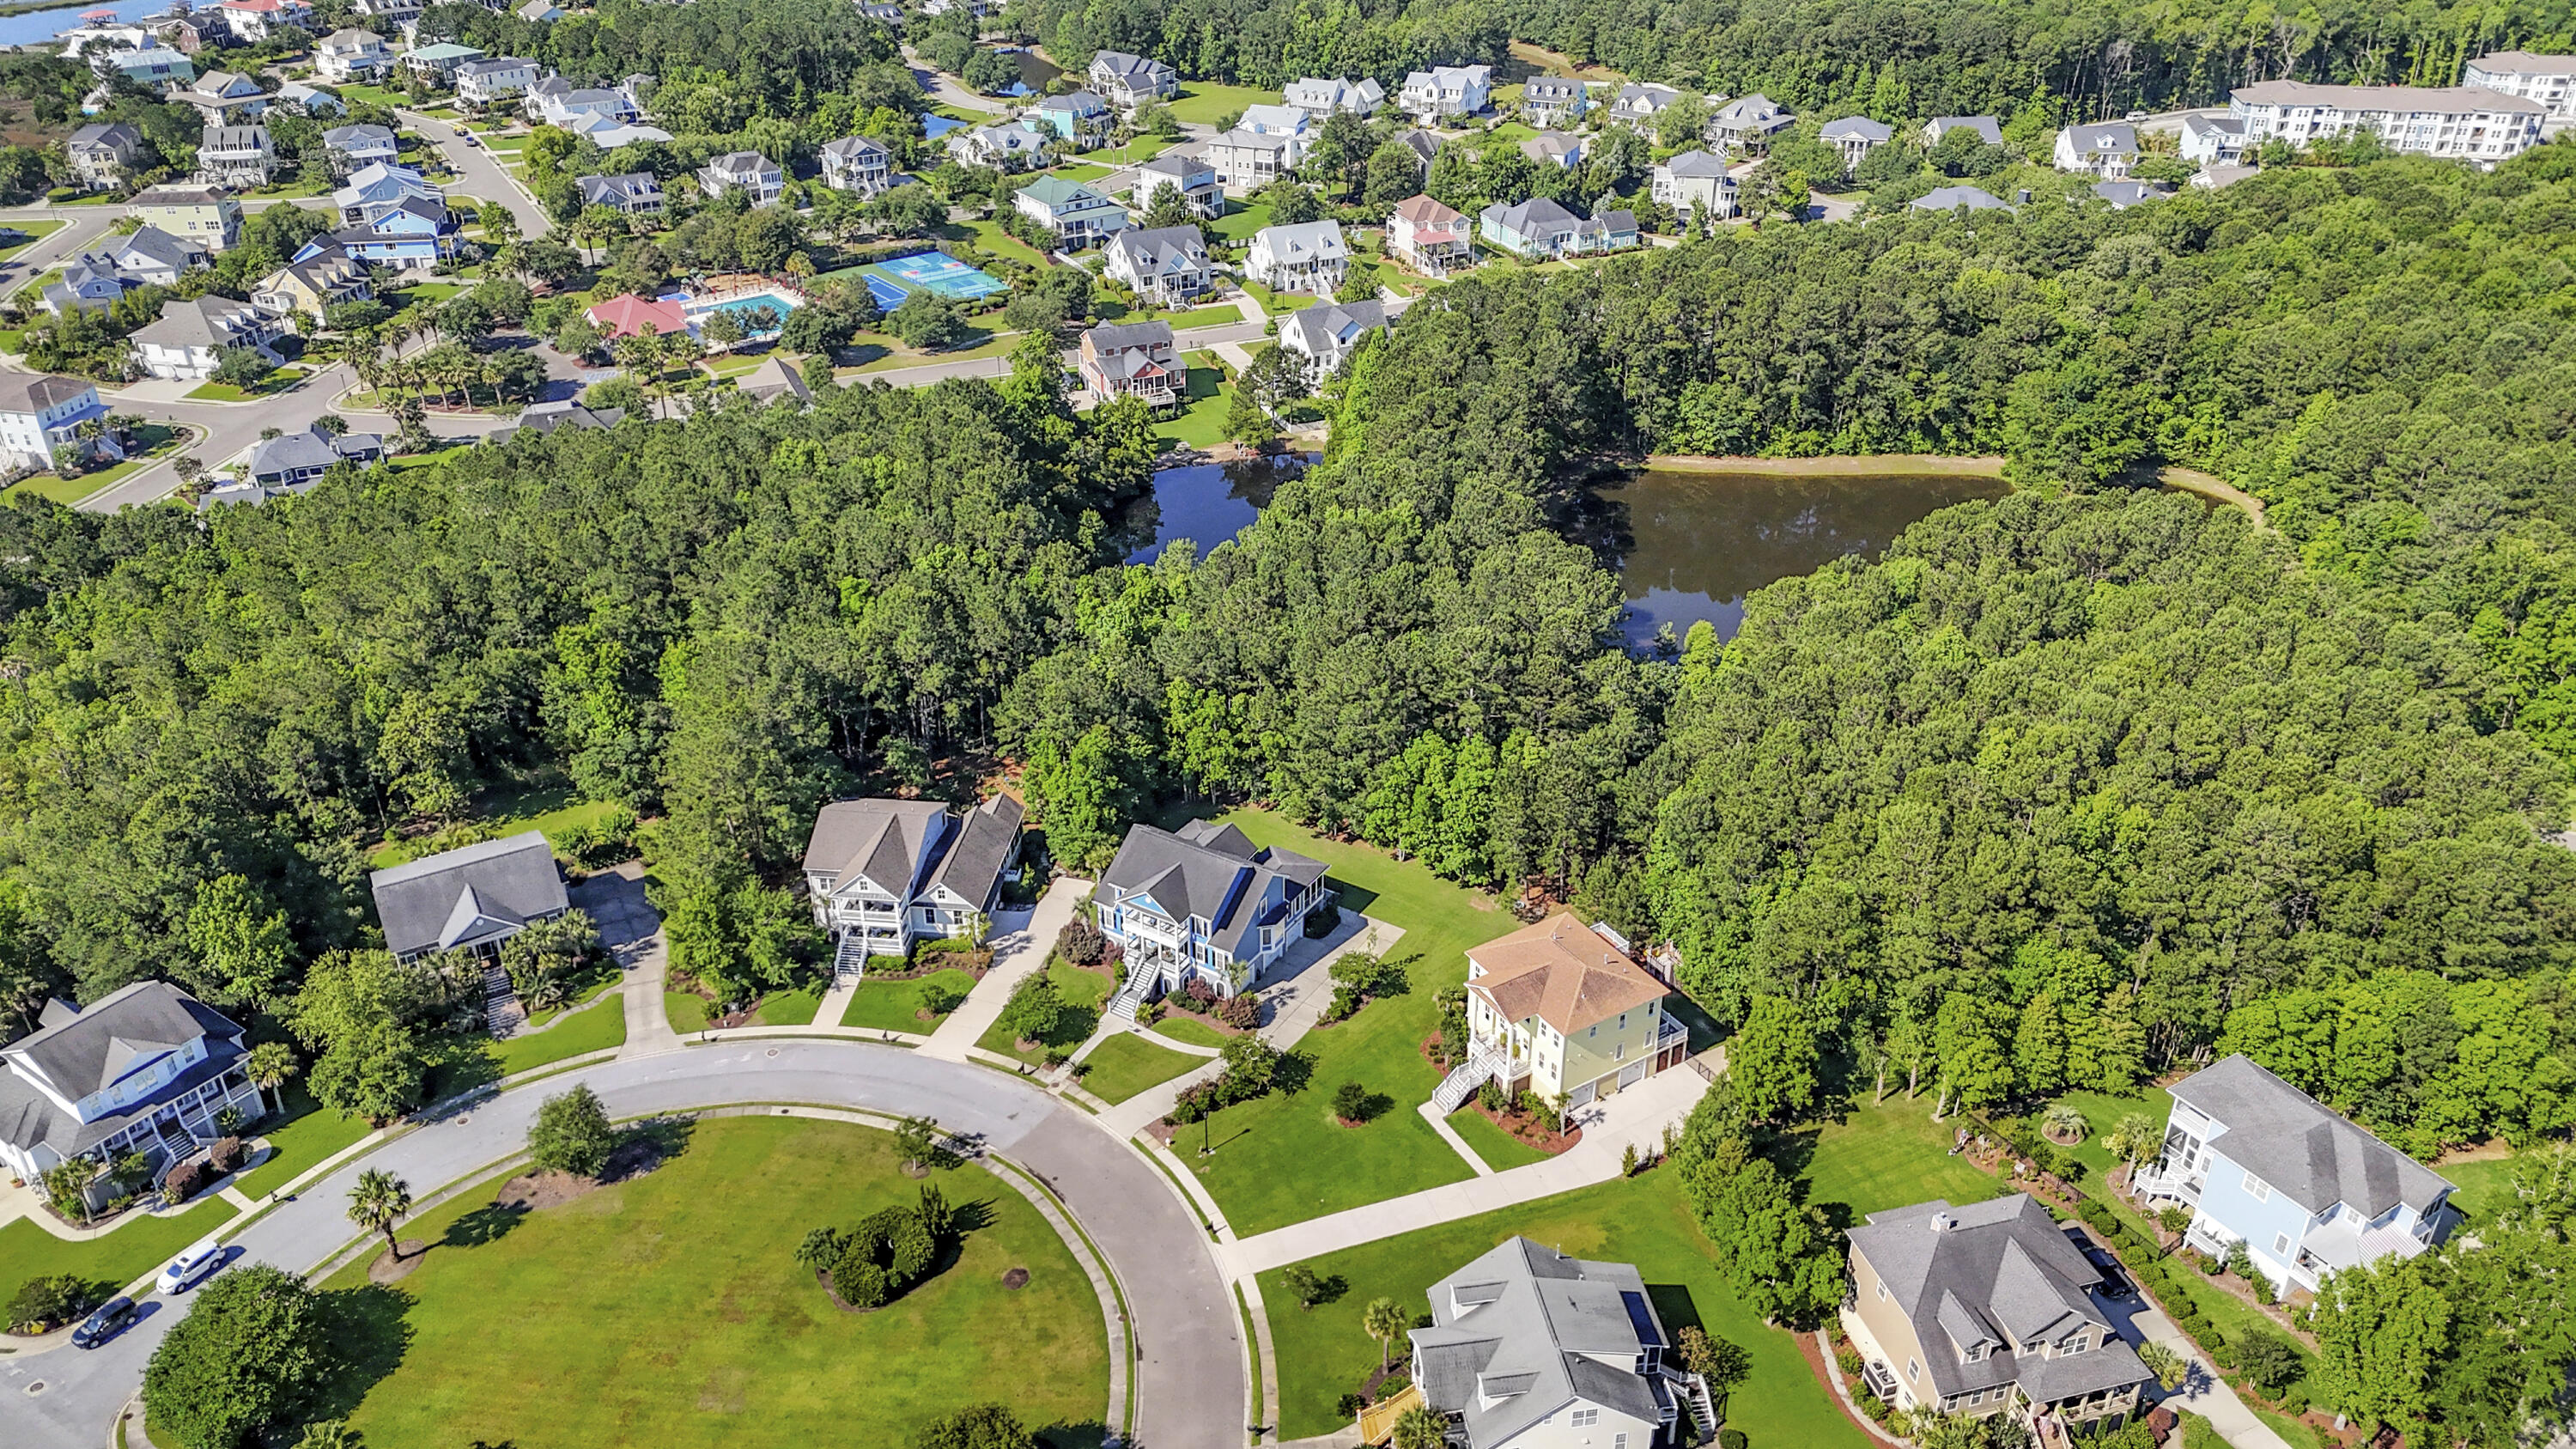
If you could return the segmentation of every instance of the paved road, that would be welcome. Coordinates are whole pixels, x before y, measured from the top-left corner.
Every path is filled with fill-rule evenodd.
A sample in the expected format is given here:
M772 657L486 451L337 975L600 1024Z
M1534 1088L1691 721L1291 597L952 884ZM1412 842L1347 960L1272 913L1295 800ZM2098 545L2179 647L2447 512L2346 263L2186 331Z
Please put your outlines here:
M534 238L553 231L553 223L487 148L465 146L454 124L406 110L396 112L406 127L430 141L457 176L442 188L449 195L468 196L500 203L511 212L523 236Z
M542 1097L586 1082L617 1116L690 1110L742 1102L775 1101L930 1115L1041 1176L1070 1207L1109 1261L1127 1296L1139 1359L1138 1444L1150 1449L1239 1444L1244 1430L1244 1345L1233 1299L1210 1254L1204 1232L1154 1168L1092 1126L1086 1117L1007 1075L863 1042L753 1039L624 1059L548 1079L421 1128L350 1162L244 1230L235 1241L244 1259L307 1272L332 1256L354 1236L344 1214L348 1192L362 1168L390 1168L421 1194L472 1175L519 1150ZM0 1439L15 1449L95 1449L137 1385L150 1352L186 1307L152 1296L137 1326L96 1352L66 1349L0 1362Z

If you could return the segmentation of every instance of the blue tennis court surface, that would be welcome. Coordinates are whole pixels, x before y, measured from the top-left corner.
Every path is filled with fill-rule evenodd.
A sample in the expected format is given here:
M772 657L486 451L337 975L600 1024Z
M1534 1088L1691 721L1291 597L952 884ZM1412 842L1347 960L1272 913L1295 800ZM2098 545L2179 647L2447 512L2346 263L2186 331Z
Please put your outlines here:
M974 300L1007 290L1007 284L980 270L936 251L889 259L876 267L905 283L928 289L949 300Z

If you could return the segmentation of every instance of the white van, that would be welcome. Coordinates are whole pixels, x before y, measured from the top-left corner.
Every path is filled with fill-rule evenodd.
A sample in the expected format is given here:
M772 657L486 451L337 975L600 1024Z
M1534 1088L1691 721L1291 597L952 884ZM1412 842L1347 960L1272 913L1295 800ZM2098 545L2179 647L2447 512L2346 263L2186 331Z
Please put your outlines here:
M185 1249L162 1270L156 1286L161 1293L175 1295L210 1275L226 1258L227 1250L218 1243L206 1241Z

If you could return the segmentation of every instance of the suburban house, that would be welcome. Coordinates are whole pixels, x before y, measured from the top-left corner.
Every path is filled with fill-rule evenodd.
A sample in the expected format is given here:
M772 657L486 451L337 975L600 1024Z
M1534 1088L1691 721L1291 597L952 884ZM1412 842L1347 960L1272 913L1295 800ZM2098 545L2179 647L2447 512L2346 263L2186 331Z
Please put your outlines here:
M212 252L203 241L184 239L147 224L128 236L108 238L105 245L77 257L75 265L113 274L129 286L140 285L172 286L186 273L212 263Z
M275 98L278 105L301 108L287 111L289 115L300 114L317 118L337 115L345 111L345 105L335 93L299 80L289 80L281 84Z
M1122 111L1131 111L1143 103L1175 97L1180 86L1176 69L1162 62L1123 52L1103 51L1095 54L1086 72L1090 88Z
M2012 210L2008 204L1979 188L1968 186L1949 186L1936 189L1908 204L1910 209L1937 212L1948 212L1959 209L1974 211L1995 209Z
M1594 218L1584 218L1555 201L1541 197L1510 206L1491 204L1479 214L1479 235L1489 243L1523 257L1553 258L1628 249L1639 244L1639 232L1633 213L1623 210L1606 211Z
M1668 207L1687 222L1707 217L1723 220L1737 215L1737 185L1721 158L1701 149L1677 154L1651 170L1650 200Z
M1663 1449L1694 1441L1681 1419L1684 1406L1713 1443L1717 1414L1706 1382L1665 1357L1673 1343L1635 1266L1577 1259L1525 1237L1515 1235L1429 1288L1431 1326L1409 1329L1411 1388L1371 1412L1389 1422L1419 1401L1443 1419L1447 1443L1473 1449Z
M2245 126L2241 120L2231 115L2221 117L2193 111L2185 115L2181 123L2179 143L2181 159L2203 165L2236 165L2242 160L2245 144Z
M1014 209L1046 229L1064 249L1080 249L1097 243L1130 225L1127 212L1094 187L1053 175L1042 175L1013 193Z
M251 301L264 310L282 316L300 313L320 320L331 306L373 297L365 266L341 247L334 247L306 260L289 263L255 284Z
M978 127L962 128L948 133L946 146L962 163L1015 173L1042 162L1049 142L1042 134L1016 124L1003 122Z
M1191 213L1211 220L1223 215L1225 199L1214 167L1203 158L1166 153L1136 168L1133 196L1138 212L1151 211L1157 193L1166 189L1179 191Z
M253 447L243 471L252 482L272 491L299 491L312 485L334 464L345 462L361 468L372 467L383 459L382 439L378 435L361 433L331 434L310 430L261 441Z
M394 53L374 31L352 27L336 30L316 43L314 52L316 69L324 78L339 82L367 80L393 67Z
M1471 222L1461 213L1426 195L1417 195L1398 203L1388 221L1388 251L1414 270L1432 276L1446 276L1452 270L1473 265Z
M1846 174L1853 172L1872 150L1892 139L1892 129L1885 124L1863 117L1848 117L1826 123L1819 131L1819 141L1835 148L1841 156Z
M2104 180L2093 183L2090 189L2092 194L2108 203L2115 210L2121 210L2170 193L2166 189L2153 184L2130 180Z
M1099 928L1123 949L1127 981L1108 1006L1108 1016L1130 1016L1139 1002L1197 979L1225 998L1253 988L1264 970L1281 960L1302 933L1310 912L1330 908L1324 864L1276 847L1256 847L1234 826L1195 820L1174 831L1134 824L1093 896L1092 909Z
M0 449L13 466L37 470L52 469L56 449L72 448L85 453L122 458L122 451L112 438L83 439L78 435L81 423L104 418L108 412L90 381L36 373L0 372Z
M1078 354L1078 372L1087 390L1104 402L1122 396L1134 396L1157 408L1178 402L1185 390L1187 372L1178 355L1171 327L1160 320L1128 324L1099 323L1083 333Z
M1265 227L1256 233L1246 256L1244 275L1276 291L1298 291L1328 296L1340 287L1348 272L1351 253L1337 221L1325 220L1303 224Z
M1840 1316L1847 1337L1864 1359L1863 1380L1882 1400L1902 1410L1929 1409L1978 1417L2007 1413L2043 1443L2064 1443L2075 1426L2118 1427L2139 1410L2151 1375L2095 1295L2102 1274L2045 1208L2026 1194L1955 1207L1942 1199L1876 1213L1848 1232L1850 1292Z
M1531 76L1524 84L1521 115L1529 124L1544 129L1577 119L1590 108L1588 89L1582 82L1571 77Z
M901 6L876 0L865 0L857 7L862 15L884 24L900 27L906 18Z
M1289 142L1288 160L1291 165L1302 163L1312 135L1320 133L1320 123L1313 121L1306 112L1287 105L1255 104L1245 108L1237 122L1235 129L1262 136L1283 138Z
M224 352L236 348L251 348L273 364L283 361L269 344L285 334L285 323L251 305L216 296L166 302L158 319L133 333L130 338L137 362L151 376L167 379L204 381L212 376Z
M244 1028L170 984L149 979L121 989L82 1009L56 999L45 1004L37 1030L0 1050L0 1160L15 1177L34 1183L49 1169L81 1157L104 1164L143 1152L156 1174L225 1134L213 1119L228 1108L247 1119L264 1115L265 1104L246 1076ZM92 1206L104 1206L110 1182L91 1186Z
M168 43L183 53L195 56L209 49L218 49L232 42L232 33L228 22L220 11L207 10L167 19L160 33Z
M1051 135L1083 149L1089 149L1105 142L1116 121L1114 110L1098 95L1086 89L1044 98L1021 116L1022 123L1042 128Z
M125 215L216 251L225 250L238 239L243 210L237 200L202 187L179 185L159 185L140 191L127 202Z
M222 0L218 8L225 17L233 34L246 43L256 44L281 28L310 29L312 8L307 0Z
M502 943L533 923L560 917L570 908L565 883L543 833L532 831L456 849L371 873L370 884L388 949L402 962L453 949L481 956L496 956Z
M258 125L210 125L203 130L198 157L198 176L208 184L249 190L266 184L278 163L268 128Z
M979 915L989 916L997 902L1003 875L1017 861L1024 810L1017 799L1001 794L966 812L932 800L860 799L832 802L819 811L802 863L816 923L835 939L840 970L854 973L869 956L904 956L918 940L972 935Z
M455 67L452 76L458 97L465 102L479 106L499 104L527 92L539 78L535 62L524 58L501 56L481 58L464 62Z
M823 145L820 152L822 179L829 188L873 197L891 185L894 173L891 151L881 143L864 135L836 139ZM657 190L654 204L659 208L660 200Z
M1399 93L1399 107L1426 125L1439 118L1472 115L1486 111L1491 105L1492 67L1484 65L1443 66L1408 73Z
M335 247L362 262L403 270L429 269L454 254L457 238L443 200L414 198L371 210L369 221L308 240L292 260L301 262L315 259Z
M416 169L379 161L360 168L331 196L343 225L359 225L407 202L435 202L444 208L443 194Z
M109 72L149 89L161 89L173 85L185 87L192 83L196 74L193 61L186 52L147 43L144 47L91 53L93 68L103 74Z
M42 284L39 302L52 316L62 317L74 312L103 311L122 298L134 283L110 269L76 261L64 268L58 281Z
M1323 79L1309 77L1293 81L1284 88L1284 104L1304 112L1319 124L1332 114L1339 112L1367 118L1386 102L1383 87L1374 79L1365 77L1355 82L1341 78Z
M211 128L257 119L272 100L251 77L219 70L206 72L191 88L170 94L171 101L190 105L199 111L206 125Z
M443 42L413 49L403 54L400 59L405 68L433 83L447 82L458 67L468 61L482 58L486 53L477 47L450 42Z
M2576 55L2541 55L2515 50L2495 53L2469 61L2464 68L2463 84L2542 104L2551 121L2576 120Z
M1238 128L1220 135L1204 144L1203 156L1223 189L1239 195L1257 191L1294 170L1294 142L1290 137L1266 135Z
M1580 136L1564 132L1548 131L1522 142L1520 148L1525 156L1540 167L1567 170L1579 169L1584 159L1584 140Z
M752 371L737 378L736 393L763 404L790 396L800 404L811 403L812 394L802 375L781 356L773 352Z
M2243 1242L2254 1266L2284 1292L2298 1287L2313 1292L2326 1274L2392 1256L2413 1258L2439 1245L2457 1218L2447 1210L2453 1184L2323 1105L2243 1054L2227 1057L2176 1084L2160 1162L2137 1175L2138 1192L2191 1205L2195 1212L2184 1243L2216 1258Z
M629 336L641 335L648 329L658 336L686 329L686 319L678 302L646 298L629 293L592 305L584 314L604 339L610 341Z
M1383 303L1373 300L1345 304L1326 300L1296 312L1278 324L1278 345L1284 350L1305 360L1310 380L1332 375L1365 337L1390 325Z
M781 167L756 151L737 151L713 158L696 173L702 190L710 199L734 190L744 191L756 206L776 202L782 192L785 179Z
M2539 143L2548 108L2541 102L2474 86L2441 88L2329 85L2275 79L2239 87L2230 93L2230 114L2243 122L2248 147L2276 139L2298 146L2351 134L2370 133L2392 151L2470 161L2486 169Z
M1417 181L1425 178L1443 143L1436 133L1418 128L1407 128L1394 133L1390 139L1414 152L1417 158Z
M1111 237L1103 264L1103 276L1125 285L1139 296L1158 305L1180 305L1209 291L1213 273L1202 233L1195 225L1165 228L1121 230Z
M559 77L547 77L529 86L525 103L531 121L570 130L580 130L584 121L619 123L640 120L645 112L636 85L643 77L630 77L627 83L617 88L577 88Z
M2053 163L2057 171L2091 173L2104 180L2123 181L2141 153L2135 128L2123 122L2070 126L2060 131L2054 144Z
M108 189L120 184L143 154L143 139L138 129L126 121L85 125L75 130L66 144L66 161L84 184L93 189Z
M1726 149L1753 154L1766 153L1774 136L1794 125L1795 117L1763 94L1755 93L1734 100L1714 111L1704 130L1704 137L1711 144Z
M1655 83L1628 83L1617 92L1607 110L1607 121L1647 131L1654 130L1662 113L1680 99L1680 92L1673 87Z
M334 165L353 172L374 165L394 166L398 161L399 153L396 135L388 128L370 124L358 124L332 128L322 133L322 140Z
M1470 1056L1445 1077L1432 1099L1443 1113L1454 1110L1489 1080L1511 1095L1525 1089L1551 1100L1561 1094L1569 1108L1583 1106L1687 1060L1688 1028L1661 1008L1669 986L1632 959L1623 944L1564 912L1468 951L1467 1008Z
M1937 145L1950 131L1964 128L1973 132L1986 144L2001 146L2002 140L1999 120L1992 116L1978 116L1964 117L1949 116L1932 118L1922 129L1923 144L1928 148Z
M564 18L567 12L556 6L549 0L526 0L513 11L519 18L535 24L543 24Z
M611 175L578 177L576 182L584 207L602 205L627 216L654 216L662 213L666 199L657 179L650 171Z

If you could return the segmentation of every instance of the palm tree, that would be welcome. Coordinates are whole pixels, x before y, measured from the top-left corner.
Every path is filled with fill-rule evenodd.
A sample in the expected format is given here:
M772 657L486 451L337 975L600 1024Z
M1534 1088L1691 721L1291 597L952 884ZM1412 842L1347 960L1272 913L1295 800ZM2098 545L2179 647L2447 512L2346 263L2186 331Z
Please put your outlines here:
M2129 1113L2120 1118L2104 1143L2133 1179L2138 1165L2159 1154L2162 1144L2162 1132L2155 1120L2143 1113Z
M246 1076L255 1089L274 1096L272 1111L283 1113L282 1086L300 1070L292 1049L284 1043L271 1041L258 1044L251 1049L246 1060Z
M399 1259L399 1247L394 1234L395 1225L412 1206L410 1190L402 1179L383 1169L370 1169L363 1173L351 1192L347 1215L352 1222L369 1231L381 1233L387 1242L389 1252Z
M2068 1104L2060 1103L2048 1109L2042 1122L2052 1138L2062 1138L2080 1141L2090 1130L2089 1122L2079 1110Z
M1381 1376L1388 1371L1392 1340L1410 1329L1411 1320L1397 1301L1387 1297L1380 1297L1369 1303L1363 1312L1363 1329L1381 1346Z
M1443 1449L1446 1437L1445 1428L1441 1416L1426 1405L1414 1405L1398 1418L1392 1430L1392 1449Z

